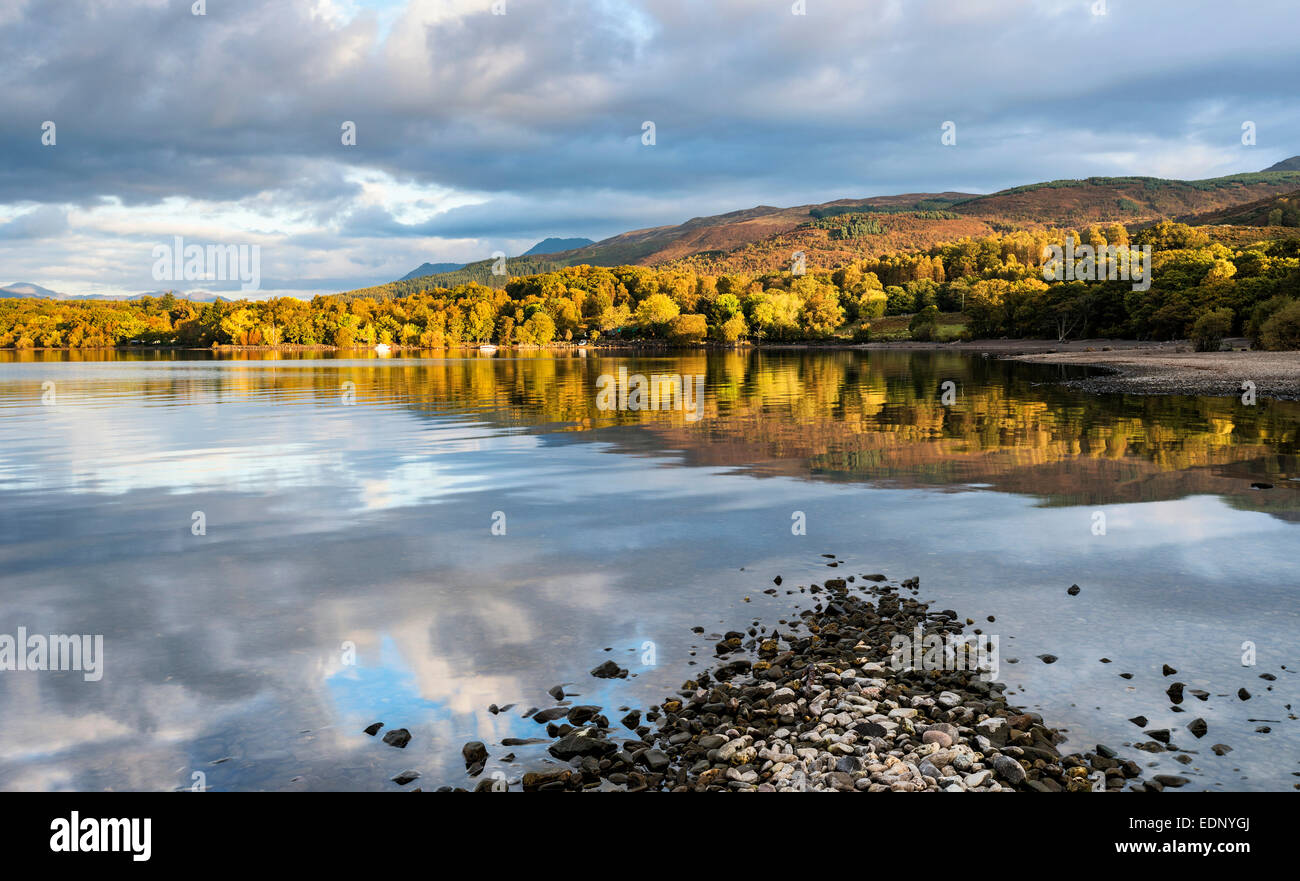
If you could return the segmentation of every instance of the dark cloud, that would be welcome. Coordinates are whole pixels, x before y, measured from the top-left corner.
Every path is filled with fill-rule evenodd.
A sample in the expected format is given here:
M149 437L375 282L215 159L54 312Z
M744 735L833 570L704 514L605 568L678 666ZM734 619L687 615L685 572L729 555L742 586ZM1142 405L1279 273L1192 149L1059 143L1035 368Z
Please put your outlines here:
M373 237L477 240L568 234L601 235L759 204L789 204L891 192L957 189L985 191L1041 179L1125 173L1193 177L1257 169L1300 151L1293 93L1300 65L1288 27L1294 11L1282 0L1225 8L1218 0L1109 1L1106 16L1093 16L1089 0L879 0L810 0L802 17L784 0L509 0L506 15L493 16L486 1L412 0L394 16L391 3L355 2L362 12L349 20L319 0L223 0L194 17L188 0L110 0L92 5L13 0L0 17L0 204L93 207L107 200L144 210L172 198L227 203L312 224L342 247ZM481 202L418 221L404 220L398 206L365 199L357 172L383 174L403 186L465 194ZM54 214L28 221L32 237L61 235ZM1242 147L1238 134L1245 119L1258 124L1259 146ZM958 123L958 147L940 146L940 125ZM357 124L357 147L340 143L343 122ZM41 145L41 124L57 123L57 145ZM640 143L645 120L656 124L655 146Z

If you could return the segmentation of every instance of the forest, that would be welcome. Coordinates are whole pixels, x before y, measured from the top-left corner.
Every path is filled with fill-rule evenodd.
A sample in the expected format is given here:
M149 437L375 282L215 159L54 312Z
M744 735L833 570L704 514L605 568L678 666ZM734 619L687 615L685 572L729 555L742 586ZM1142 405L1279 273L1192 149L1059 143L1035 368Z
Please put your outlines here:
M169 294L122 301L0 298L0 348L88 348L130 345L221 346L389 346L436 348L465 344L546 345L556 342L657 339L676 343L872 339L872 324L887 316L913 316L907 326L914 340L943 339L938 313L961 313L965 338L1069 338L1193 339L1199 349L1217 349L1226 336L1247 336L1258 349L1300 349L1300 240L1264 240L1234 249L1212 240L1199 228L1166 221L1131 233L1123 224L1102 224L1079 230L1020 230L854 260L838 267L752 274L707 274L685 260L658 266L575 266L502 279L496 287L474 282L431 288L437 277L338 295L199 303ZM1136 290L1129 281L1044 282L1042 268L1048 247L1069 238L1098 249L1152 247L1154 276L1149 290ZM818 218L829 227L856 229L874 221L862 214Z

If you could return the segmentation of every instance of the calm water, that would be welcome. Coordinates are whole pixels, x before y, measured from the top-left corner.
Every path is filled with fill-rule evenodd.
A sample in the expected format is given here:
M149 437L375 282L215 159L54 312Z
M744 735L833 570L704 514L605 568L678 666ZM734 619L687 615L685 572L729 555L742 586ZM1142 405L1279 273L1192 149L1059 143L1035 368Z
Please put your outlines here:
M977 620L1001 639L1002 675L1018 702L1070 730L1072 748L1106 742L1148 767L1195 778L1194 788L1290 789L1300 778L1300 726L1293 715L1300 664L1300 469L1296 403L1241 404L1234 399L1092 397L1050 384L1059 372L950 354L778 353L646 358L507 355L455 358L212 358L200 353L87 360L66 353L0 354L0 634L103 634L104 675L92 682L78 672L0 671L0 788L21 789L187 789L200 771L211 789L390 789L397 771L418 769L421 787L466 783L459 746L480 738L511 778L540 761L540 747L514 748L518 764L502 766L500 739L543 733L522 711L549 704L548 687L572 681L581 701L616 708L657 702L711 656L710 632L775 621L808 597L763 594L778 573L788 587L855 572L921 577L922 596ZM619 371L705 376L699 420L677 411L611 412L596 408L597 377ZM1141 713L1193 753L1190 766L1122 746L1145 737L1126 719ZM1211 694L1175 713L1163 692L1174 678ZM375 720L414 734L401 752L361 732ZM626 681L596 681L585 672L610 656L635 674ZM1199 741L1182 727L1199 715L1210 731ZM956 403L940 403L943 382L956 382ZM1257 666L1242 666L1244 642L1256 645ZM837 553L849 566L827 570L821 553ZM792 535L792 514L803 511L808 534ZM487 706L515 702L514 710L493 716Z

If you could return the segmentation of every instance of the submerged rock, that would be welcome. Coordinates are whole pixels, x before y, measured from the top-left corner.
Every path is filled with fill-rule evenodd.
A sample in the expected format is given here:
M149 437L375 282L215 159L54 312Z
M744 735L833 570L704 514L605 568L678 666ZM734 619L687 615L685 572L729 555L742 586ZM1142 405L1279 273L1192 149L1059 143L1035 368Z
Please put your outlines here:
M383 742L391 746L398 748L405 748L411 739L411 734L407 729L402 728L391 730L384 735Z
M602 707L590 705L582 705L571 707L566 715L566 720L574 725L582 725L593 719L600 711Z
M611 660L607 660L590 671L591 675L598 678L627 678L628 671L619 667L616 663Z
M566 735L548 749L554 757L567 761L576 757L597 756L604 756L618 749L615 744L605 739L592 729L584 729Z

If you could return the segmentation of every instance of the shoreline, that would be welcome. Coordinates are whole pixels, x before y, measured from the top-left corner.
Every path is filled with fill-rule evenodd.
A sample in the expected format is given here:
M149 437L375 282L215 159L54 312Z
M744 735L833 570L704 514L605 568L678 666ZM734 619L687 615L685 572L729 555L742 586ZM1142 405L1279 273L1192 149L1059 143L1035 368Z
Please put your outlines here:
M1275 352L1234 349L1220 352L1195 352L1190 344L1184 343L1147 343L1136 346L1120 347L1109 344L1105 347L999 354L1000 359L1032 364L1094 367L1098 375L1060 380L1060 384L1091 393L1243 397L1249 389L1256 397L1300 401L1300 351ZM1243 339L1229 343L1245 343Z
M522 714L545 726L549 758L518 763L529 770L504 777L497 772L472 784L474 791L897 791L1154 791L1185 786L1193 781L1173 774L1157 774L1144 782L1139 764L1100 744L1090 751L1062 755L1056 748L1065 734L1005 699L1005 685L992 679L969 654L918 670L892 662L897 639L923 633L927 652L930 640L991 639L996 673L996 639L969 632L952 610L935 611L916 598L918 578L890 584L883 574L831 578L787 593L815 595L818 604L773 624L720 634L712 668L692 673L677 692L645 710L619 707L622 718L611 724L602 706L572 705L561 686L550 689L553 705ZM515 764L510 747L546 740L506 741L496 744L467 742L462 750L468 777L479 779L491 758ZM1138 747L1151 752L1175 751L1168 730L1145 732L1155 740ZM608 660L589 674L599 678L624 678L629 673ZM469 791L464 787L441 786L438 791ZM779 592L780 575L766 593Z
M996 355L1001 358L1060 353L1089 353L1107 351L1192 351L1189 341L1153 342L1100 338L1096 339L1062 341L1023 339L928 341L892 340L858 343L842 340L805 340L770 342L745 340L734 343L715 342L679 343L663 340L600 341L581 345L571 342L555 342L544 345L487 344L465 343L435 348L391 344L386 353L444 352L477 351L486 345L497 351L509 352L646 350L678 352L752 350L758 351L815 350L846 351L947 351ZM323 344L231 345L195 346L174 344L142 345L63 347L0 348L0 352L223 352L323 352L376 353L374 345L341 347ZM1262 354L1286 355L1282 352Z
M747 341L736 344L710 343L684 345L663 341L600 342L583 346L567 342L536 346L495 346L499 352L560 352L579 353L740 351L849 351L956 352L1022 363L1094 368L1096 376L1060 378L1059 383L1088 393L1241 397L1245 381L1253 382L1256 397L1300 401L1300 351L1258 351L1248 349L1246 339L1227 339L1228 351L1196 353L1190 341L1157 342L1113 339L1054 340L1000 339L944 342L887 341L852 343L840 340L766 343ZM465 354L479 352L478 345L469 344L438 349L394 346L387 353L375 353L374 347L354 347L346 349L325 345L229 346L196 347L182 346L121 346L90 349L42 348L0 351L29 352L200 352L215 353L264 352L304 353L321 352L395 354L430 352Z

